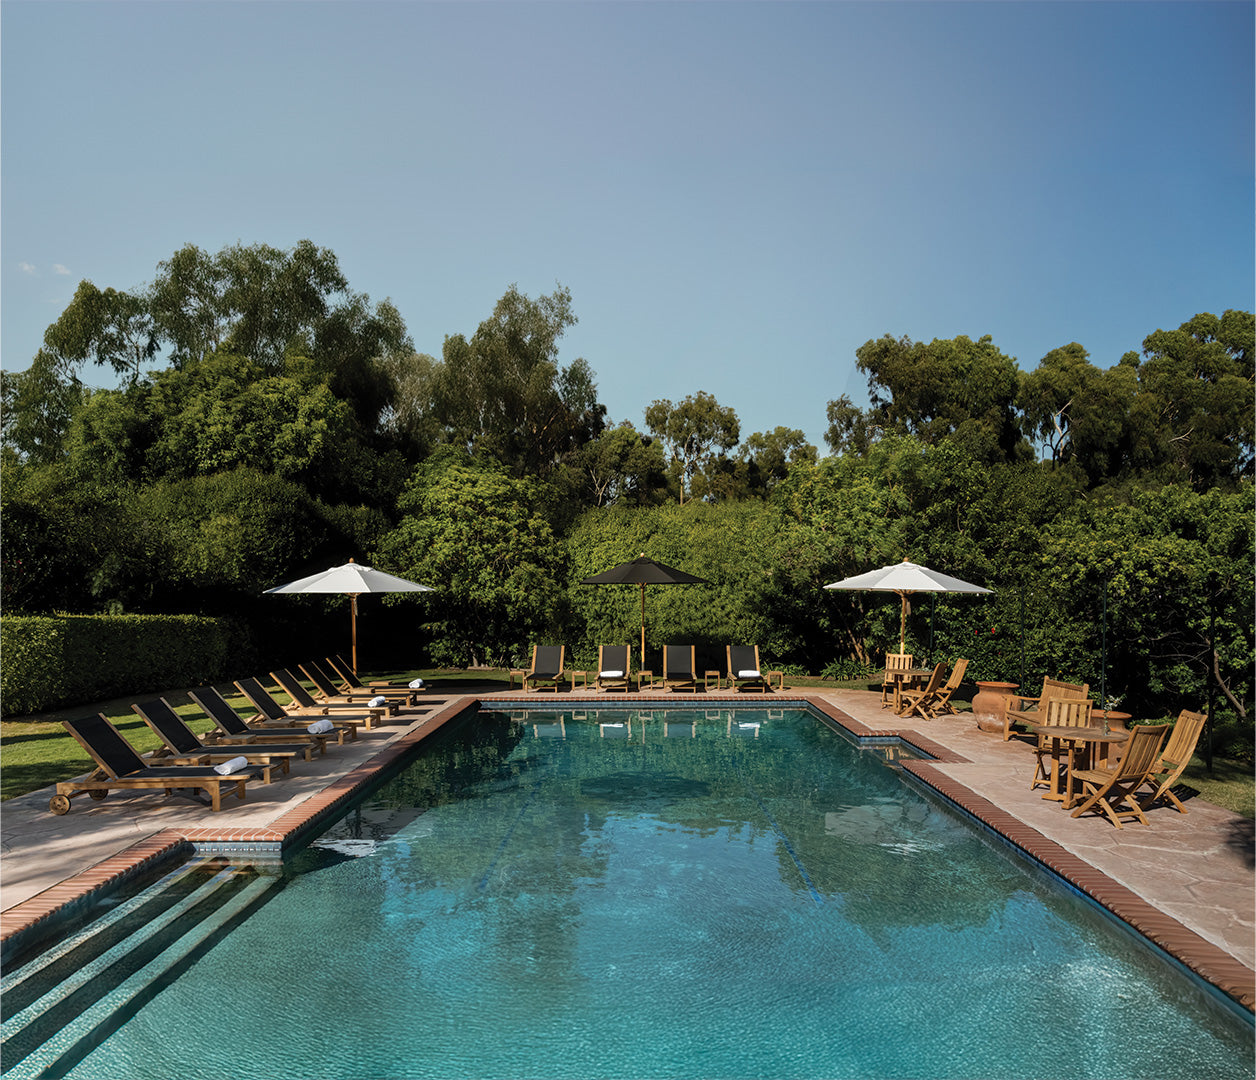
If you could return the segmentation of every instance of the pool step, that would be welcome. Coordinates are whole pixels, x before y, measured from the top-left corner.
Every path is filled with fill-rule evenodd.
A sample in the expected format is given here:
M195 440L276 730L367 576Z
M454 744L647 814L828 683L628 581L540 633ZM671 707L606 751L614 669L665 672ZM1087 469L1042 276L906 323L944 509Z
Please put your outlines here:
M278 878L249 876L242 887L239 869L227 866L137 930L114 943L14 1013L7 1008L0 1029L0 1061L5 1079L63 1075L129 1018L229 922L243 915L275 885ZM33 971L22 970L13 979L37 979L96 933L108 933L113 925L127 918L127 912L113 912L84 931L79 940L60 948L45 962L41 956Z

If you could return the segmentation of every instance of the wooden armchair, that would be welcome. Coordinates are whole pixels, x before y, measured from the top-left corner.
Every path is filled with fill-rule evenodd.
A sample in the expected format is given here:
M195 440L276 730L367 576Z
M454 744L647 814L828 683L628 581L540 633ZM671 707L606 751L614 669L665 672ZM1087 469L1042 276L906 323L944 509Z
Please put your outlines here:
M907 718L918 716L923 719L933 719L936 714L932 711L935 700L944 682L943 675L945 665L939 662L934 668L925 686L918 690L905 690L902 695L902 703L898 714Z
M1188 813L1187 809L1171 790L1192 758L1207 718L1204 713L1182 710L1173 726L1159 758L1146 782L1156 790L1141 803L1141 809L1145 811L1163 796L1181 813Z
M1075 780L1081 784L1085 800L1071 812L1074 818L1091 811L1104 813L1118 829L1122 828L1122 819L1136 819L1148 825L1143 809L1132 796L1147 781L1158 763L1169 725L1149 726L1141 725L1133 728L1129 741L1119 762L1112 768L1077 771L1068 781L1071 786Z
M1086 727L1091 724L1093 703L1090 699L1062 698L1047 698L1043 703L1043 708L1036 714L1042 718L1030 722L1046 725L1064 727ZM1052 776L1059 774L1061 755L1065 752L1061 742L1055 736L1038 734L1035 750L1036 760L1035 773L1031 783L1031 791L1041 783L1053 788Z
M937 693L935 700L931 705L932 717L945 713L955 713L956 709L950 703L952 696L960 685L966 672L969 660L965 658L960 658L956 660L950 675L945 683Z
M1019 722L1028 724L1042 723L1043 702L1050 697L1075 699L1088 698L1090 685L1066 683L1049 677L1044 679L1042 691L1037 697L1010 695L1006 698L1006 707L1004 715L1003 740L1008 741L1011 735L1013 723Z
M912 667L914 659L913 654L896 654L888 653L886 657L886 661L882 684L881 701L882 708L889 707L893 701L896 679L893 673L909 671Z

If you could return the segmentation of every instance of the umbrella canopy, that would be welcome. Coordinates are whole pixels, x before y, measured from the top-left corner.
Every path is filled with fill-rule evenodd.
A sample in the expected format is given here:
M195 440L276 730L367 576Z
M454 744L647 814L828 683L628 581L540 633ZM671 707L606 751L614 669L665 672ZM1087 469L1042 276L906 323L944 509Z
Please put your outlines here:
M356 624L357 596L363 593L417 592L434 591L430 587L409 581L355 562L351 558L348 563L330 568L289 583L265 590L263 594L336 593L346 594L350 596L352 661L355 674L357 670L356 645Z
M645 617L644 610L646 584L711 584L707 580L657 562L642 554L638 558L618 565L606 571L582 579L580 584L639 584L641 601L641 664L645 663Z
M989 593L993 590L966 582L904 559L901 563L895 564L825 585L825 589L854 591L861 590L888 591L898 593L901 598L900 641L900 652L905 651L905 625L907 610L907 595L916 592Z

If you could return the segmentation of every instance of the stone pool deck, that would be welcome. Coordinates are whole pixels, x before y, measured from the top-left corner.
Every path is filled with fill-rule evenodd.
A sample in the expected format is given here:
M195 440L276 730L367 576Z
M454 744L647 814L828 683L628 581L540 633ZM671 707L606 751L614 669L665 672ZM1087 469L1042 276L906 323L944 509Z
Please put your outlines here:
M916 780L940 793L1071 882L1251 1010L1256 999L1256 867L1253 854L1253 822L1196 798L1187 799L1188 814L1161 806L1148 813L1152 826L1130 825L1119 831L1102 817L1073 818L1059 805L1028 789L1034 760L1028 742L979 732L968 712L929 722L905 721L880 707L877 693L805 689L777 694L765 703L805 700L856 735L899 735L935 758L904 763ZM0 937L9 945L34 933L60 909L142 867L199 844L232 851L275 850L293 842L330 815L390 763L479 698L544 707L614 707L627 702L660 706L690 697L649 692L639 695L490 693L449 695L434 691L412 711L310 762L294 762L290 775L270 785L250 784L246 803L226 796L219 814L182 795L112 793L101 803L80 795L64 817L48 812L49 789L12 799L0 805ZM710 703L765 704L758 696L709 693L696 696Z

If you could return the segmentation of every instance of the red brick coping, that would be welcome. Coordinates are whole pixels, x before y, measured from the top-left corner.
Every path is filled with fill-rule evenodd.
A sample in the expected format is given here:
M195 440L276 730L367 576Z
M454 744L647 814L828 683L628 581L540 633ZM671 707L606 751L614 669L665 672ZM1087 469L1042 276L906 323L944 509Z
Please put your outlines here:
M0 914L0 942L34 930L66 908L168 859L189 854L195 844L263 844L283 848L327 818L418 743L478 701L472 697L449 705L294 809L261 829L234 829L208 824L199 828L161 831ZM1256 1008L1256 972L1073 854L922 759L900 763L913 777L956 805L1086 895L1197 974L1249 1010ZM849 716L821 696L804 692L752 699L742 694L704 694L702 699L750 705L752 700L782 708L799 700L856 738L896 738L942 762L963 762L967 760L913 730L872 728ZM610 704L606 695L562 694L563 709L578 703ZM512 707L541 706L544 699L540 694L484 703ZM634 705L664 705L660 697L626 694L615 698Z

